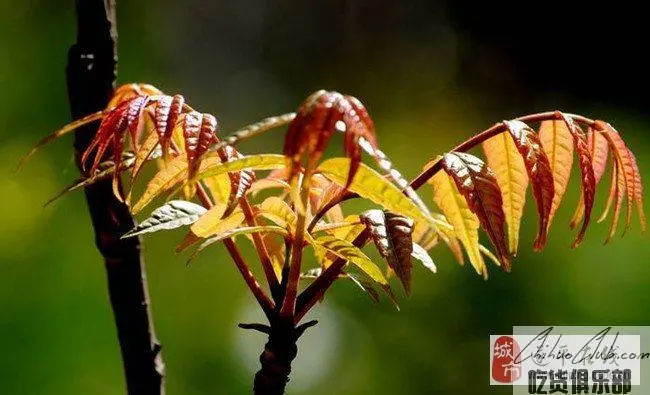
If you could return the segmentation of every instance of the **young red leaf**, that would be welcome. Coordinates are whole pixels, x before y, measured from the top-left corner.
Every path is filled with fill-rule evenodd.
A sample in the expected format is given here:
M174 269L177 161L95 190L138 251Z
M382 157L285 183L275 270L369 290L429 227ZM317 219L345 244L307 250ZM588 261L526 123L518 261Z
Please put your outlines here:
M336 122L340 116L338 109L338 103L343 97L340 93L321 90L309 96L301 105L296 116L289 126L286 134L283 153L289 160L289 180L297 175L303 160L303 156L307 156L308 166L313 167L321 157L324 150L335 130Z
M615 216L620 210L620 206L625 196L628 195L626 222L623 233L623 235L631 223L632 210L632 206L635 201L636 192L635 171L629 150L619 133L608 123L601 121L596 121L595 126L596 130L602 134L606 139L613 154L614 162L617 163L618 178L615 211ZM615 231L615 223L617 223L617 218L615 217L610 234L607 241Z
M302 104L295 118L290 124L285 138L284 153L290 161L290 168L289 179L296 176L304 158L307 158L306 168L314 169L321 157L334 132L338 130L345 133L344 142L344 149L351 162L345 187L349 186L360 165L361 159L361 149L360 144L363 140L372 147L377 149L374 126L365 108L356 98L338 93L321 90L314 93Z
M375 209L364 212L360 215L360 219L369 231L380 255L387 260L389 267L395 272L402 283L407 294L410 294L411 288L411 272L412 268L411 255L413 251L412 235L414 223L411 219L385 211Z
M595 184L597 186L605 171L607 162L608 152L608 144L606 139L599 132L594 132L590 126L587 132L587 144L592 160L592 165L594 174ZM583 193L581 194L579 202L570 222L570 228L574 229L578 222L583 218L585 209Z
M131 100L126 113L126 126L130 134L132 146L137 152L140 136L142 129L142 119L145 107L148 105L151 100L151 96L138 96Z
M122 154L124 138L124 133L128 130L130 133L133 146L137 148L137 141L144 109L150 101L150 96L136 96L121 103L107 114L102 121L100 125L97 133L82 156L82 164L84 167L93 151L94 153L94 158L90 173L95 172L106 151L111 143L113 144L113 157L116 165L119 169L119 162ZM115 172L114 190L116 183L119 172ZM120 193L115 193L118 198Z
M84 171L91 155L94 151L95 156L89 173L94 173L103 157L109 145L113 142L115 135L124 132L125 116L129 106L129 102L123 102L107 114L103 119L95 136L82 156L81 160Z
M345 131L344 146L346 154L351 160L350 171L346 185L348 187L358 169L361 159L361 142L367 142L374 150L378 150L374 124L366 109L358 99L352 96L346 95L341 103L343 110L343 120L345 127Z
M172 138L173 131L183 110L183 106L185 102L183 95L174 95L173 97L167 96L162 97L157 103L155 109L155 128L158 135L164 158L167 160L169 159L169 152L170 142Z
M121 126L129 131L133 148L137 151L138 147L138 142L143 124L142 119L145 107L150 102L150 96L137 96L125 103L128 103ZM114 130L113 145L113 159L117 169L119 169L120 162L122 157L125 132L119 129ZM120 172L116 171L113 176L112 187L114 195L121 201L123 201L119 183ZM97 160L98 156L94 158Z
M442 159L442 167L446 173L452 177L459 191L464 197L471 211L476 214L480 222L496 249L505 270L510 271L510 258L504 232L505 218L501 193L493 172L483 161L469 154L453 152L444 155Z
M237 205L239 201L251 187L256 178L253 170L246 169L241 171L228 173L230 180L230 195L228 201L228 207L226 211L227 216ZM243 157L233 146L227 146L217 151L222 162L229 162L227 161L238 159Z
M617 168L616 175L616 183L615 181L616 188L613 219L610 228L609 232L605 241L605 244L609 243L616 231L620 214L621 206L626 194L626 188L624 170L622 165L618 162L614 164Z
M542 148L538 137L530 127L521 121L514 120L510 121L503 121L511 135L518 150L523 158L533 191L533 195L536 201L538 214L540 218L538 233L533 246L537 250L541 250L546 243L547 239L548 223L554 195L554 181L548 158Z
M596 179L595 181L594 167L590 150L586 137L580 128L571 118L566 115L561 113L562 118L572 136L575 149L578 156L579 166L581 174L582 200L584 207L584 218L582 226L571 247L576 248L582 241L589 223L595 195Z
M203 114L194 111L187 114L184 119L183 129L183 133L188 166L188 179L192 179L194 176L198 167L197 160L199 157L202 124L203 120Z
M644 212L643 201L643 188L640 173L636 159L635 155L629 150L629 154L634 173L634 182L635 188L634 201L637 206L638 215L642 232L645 232L646 228L646 221Z

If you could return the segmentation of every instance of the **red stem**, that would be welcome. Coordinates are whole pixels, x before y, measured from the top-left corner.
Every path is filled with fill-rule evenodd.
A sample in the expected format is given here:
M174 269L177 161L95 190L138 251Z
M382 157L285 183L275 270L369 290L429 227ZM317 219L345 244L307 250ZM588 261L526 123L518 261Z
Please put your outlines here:
M232 239L228 238L223 241L229 253L249 288L263 310L267 318L271 321L275 307L275 303L268 297L255 278L237 247ZM205 207L209 209L214 205L201 183L197 183L197 195Z
M280 285L277 277L274 271L273 266L268 251L260 233L254 232L252 235L253 242L258 255L268 283L271 294L276 303L280 303ZM248 226L257 226L258 224L251 206L245 195L240 201L240 206L245 216Z
M306 231L306 216L309 209L309 192L312 173L308 165L301 182L298 179L299 186L300 202L302 207L297 210L297 215L296 228L291 253L288 277L284 291L284 297L280 312L280 316L286 318L294 316L296 304L298 285L300 277L302 258L302 252L304 241L304 235Z

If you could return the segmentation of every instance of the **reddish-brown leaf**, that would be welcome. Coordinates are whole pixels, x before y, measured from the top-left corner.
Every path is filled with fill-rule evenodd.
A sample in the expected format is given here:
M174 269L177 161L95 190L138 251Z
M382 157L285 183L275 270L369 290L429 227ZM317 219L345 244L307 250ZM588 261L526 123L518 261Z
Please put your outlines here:
M406 217L398 215L385 211L374 209L362 213L359 217L368 230L381 256L386 259L390 268L395 272L402 283L407 294L410 294L411 288L411 272L412 268L411 255L413 248L412 236L414 221Z
M203 115L198 112L194 111L187 114L184 119L183 130L184 142L188 165L188 178L192 178L194 172L196 167L195 165L195 161L198 157L197 152L199 145L201 128Z
M251 170L243 170L241 171L228 173L231 182L230 193L226 214L227 215L235 209L240 200L250 188L255 180L255 173ZM222 162L226 162L243 157L233 146L227 146L217 151Z
M116 134L123 133L126 118L125 116L130 104L128 101L120 104L107 114L102 121L95 136L82 156L81 160L83 168L85 169L91 154L95 154L90 173L94 173L102 159L108 147L113 141Z
M201 114L197 112L190 112L185 117L183 129L184 133L185 145L186 153L188 161L188 179L192 180L196 174L201 162L201 157L208 149L211 144L217 141L216 133L217 129L217 122L215 117L210 114Z
M366 109L358 99L347 94L341 104L345 129L344 147L346 154L351 160L350 169L346 186L349 186L358 169L361 159L361 155L362 149L360 143L363 141L367 142L374 150L378 150L374 124Z
M519 152L523 158L532 188L533 194L536 201L538 214L540 218L538 233L533 246L535 250L540 250L545 246L547 239L548 221L552 205L554 194L554 182L548 158L542 148L538 137L530 127L521 121L514 120L510 121L503 121L511 135L516 146Z
M643 195L643 188L640 173L636 159L634 154L630 150L629 154L634 173L634 177L635 193L633 198L635 203L636 204L642 232L646 232L646 221L644 212Z
M296 116L290 124L285 138L284 153L290 161L290 178L295 177L306 156L305 168L314 169L335 131L345 132L344 149L346 154L351 160L346 186L349 186L359 167L361 160L361 143L365 142L375 149L377 148L374 125L364 106L356 98L338 93L321 90L313 94L301 105Z
M140 96L131 100L126 113L126 126L130 134L132 147L137 151L143 123L142 120L144 110L151 100L151 96Z
M618 132L608 123L601 121L596 121L595 126L596 130L601 133L606 139L612 152L614 158L614 162L618 164L618 182L615 209L615 217L620 211L620 206L617 211L617 206L621 205L626 195L628 196L627 205L626 223L623 231L623 235L631 224L632 206L635 201L636 192L635 171L630 154L630 151ZM615 231L615 227L618 218L614 218L612 229L608 240Z
M285 137L284 154L290 161L290 171L289 178L296 176L303 160L303 156L307 156L307 166L314 167L316 162L321 158L323 152L335 130L336 122L341 116L338 107L338 102L343 99L342 95L336 92L329 92L321 90L309 96L301 105L294 120L290 123Z
M501 193L493 172L483 161L469 154L453 152L443 156L442 166L446 173L452 177L459 191L464 197L471 211L478 216L480 222L496 249L505 270L510 271L510 258L504 232L505 218Z
M571 118L564 114L561 114L563 119L570 131L573 138L573 144L578 157L579 166L581 174L582 190L582 201L584 205L584 218L582 226L572 245L572 249L576 247L581 243L583 239L590 220L594 201L596 183L594 171L594 167L590 150L586 137L580 128Z
M625 172L621 163L617 161L616 165L617 169L616 174L616 190L615 198L613 219L610 228L609 232L605 241L605 244L609 243L616 231L620 214L622 203L624 199L627 192L624 172Z
M130 132L132 145L137 149L137 142L141 128L144 109L150 101L150 96L137 96L121 103L106 115L100 125L97 133L82 156L82 163L85 164L94 151L95 155L91 169L91 173L95 171L110 144L113 143L113 156L118 167L123 147L124 139L124 134L127 130Z
M200 162L201 156L207 151L211 144L217 142L218 124L217 120L214 116L210 114L204 113L203 115L199 137L199 142L195 153L197 157L196 160Z
M605 171L607 162L608 152L608 144L606 139L599 133L593 131L591 127L589 127L587 133L587 141L588 147L592 160L592 164L596 186L597 186ZM570 228L574 229L578 222L583 219L585 208L583 194L581 194L579 201L570 223Z
M174 95L173 97L167 96L162 97L158 102L155 108L155 127L158 134L160 143L164 158L167 160L169 159L169 152L170 142L172 138L173 131L178 121L179 117L182 112L185 101L183 95Z

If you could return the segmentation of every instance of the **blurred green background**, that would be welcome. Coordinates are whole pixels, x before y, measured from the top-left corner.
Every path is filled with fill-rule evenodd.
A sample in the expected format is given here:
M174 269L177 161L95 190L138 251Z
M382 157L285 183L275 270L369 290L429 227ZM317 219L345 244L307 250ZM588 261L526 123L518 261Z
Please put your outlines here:
M547 2L512 8L490 2L396 1L241 1L172 0L129 2L118 0L119 82L147 81L170 93L182 92L196 108L217 114L226 132L266 116L293 110L307 94L319 88L334 89L360 97L376 120L380 144L410 179L426 161L498 120L536 111L562 109L608 120L619 129L635 152L643 174L650 174L650 120L643 97L648 84L647 61L631 49L639 43L639 12L615 5L585 10ZM338 283L311 315L322 321L302 338L288 394L421 394L440 393L507 394L510 387L489 387L489 335L511 333L512 325L647 325L649 320L650 252L636 222L625 238L616 237L611 246L603 247L607 224L593 224L579 250L569 250L573 235L567 225L579 193L575 173L553 225L548 249L541 253L531 252L536 220L529 195L519 253L511 275L492 267L490 281L482 281L469 266L459 268L444 246L431 251L440 271L434 276L417 266L413 294L397 313L387 301L374 308L352 284ZM61 140L37 156L19 175L13 172L19 159L37 139L69 121L64 72L67 50L75 36L73 1L0 1L0 264L0 394L122 394L123 379L102 264L96 251L82 193L72 194L43 210L42 204L78 175L72 161L71 139ZM249 294L221 246L213 249L187 270L184 257L174 255L172 246L182 238L182 231L147 237L145 251L157 333L163 344L168 394L249 393L264 337L237 329L237 323L260 318ZM280 150L282 140L277 132L241 146L243 152ZM596 204L596 215L603 208L608 181L605 175Z

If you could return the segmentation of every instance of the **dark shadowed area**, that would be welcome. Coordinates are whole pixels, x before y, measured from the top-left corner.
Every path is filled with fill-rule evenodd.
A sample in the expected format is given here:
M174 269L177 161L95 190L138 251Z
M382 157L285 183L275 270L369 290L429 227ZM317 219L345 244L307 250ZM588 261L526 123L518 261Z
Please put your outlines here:
M259 0L217 1L198 0L118 1L119 82L150 82L169 94L182 93L194 107L217 115L225 132L267 116L292 111L310 93L322 87L354 95L364 102L376 122L380 145L409 179L417 174L426 162L497 121L539 111L559 109L609 121L621 132L638 159L642 174L650 175L650 116L646 107L649 84L645 13L622 3L590 4L587 9L557 1L523 2L516 6L486 2L328 0L267 2ZM321 321L302 338L288 394L510 394L511 387L489 387L489 335L510 333L513 325L645 325L649 319L650 253L636 220L624 239L616 236L610 245L603 246L609 223L593 224L579 250L569 249L575 233L567 227L580 192L576 170L553 224L547 249L539 254L531 251L537 221L530 195L526 204L519 254L510 275L491 265L489 281L483 281L469 265L460 268L443 245L430 252L439 269L435 276L416 265L411 298L401 298L400 313L386 300L376 307L351 284L336 284L310 316ZM74 41L74 1L26 0L0 3L0 179L2 202L0 208L0 394L122 394L123 379L102 264L95 247L83 195L75 192L43 210L42 204L77 177L70 139L60 140L33 159L18 175L13 172L18 160L36 140L70 121L64 73L68 48ZM237 329L237 323L261 319L253 300L222 246L216 246L186 269L185 258L172 252L185 233L177 231L145 238L145 251L156 325L167 367L167 394L249 394L264 336ZM241 145L244 154L282 150L282 130ZM595 216L604 208L609 179L606 174L596 197ZM245 254L253 258L254 250L246 245ZM428 189L422 195L431 202Z

